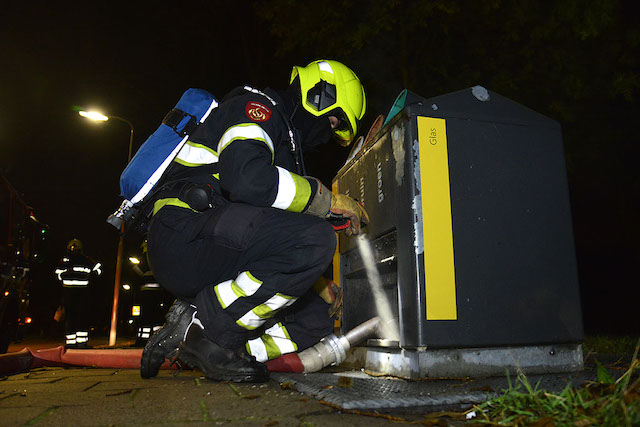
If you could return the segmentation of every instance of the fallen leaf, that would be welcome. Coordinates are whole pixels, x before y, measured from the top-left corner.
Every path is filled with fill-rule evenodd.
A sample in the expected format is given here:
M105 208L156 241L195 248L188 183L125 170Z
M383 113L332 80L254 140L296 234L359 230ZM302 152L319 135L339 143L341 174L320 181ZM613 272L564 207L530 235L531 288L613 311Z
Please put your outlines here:
M467 418L465 413L455 412L434 412L426 415L425 418L427 419L442 418L447 417L454 420L466 420Z
M249 395L241 397L244 399L251 400L261 397L260 396L260 395L253 394L255 395Z

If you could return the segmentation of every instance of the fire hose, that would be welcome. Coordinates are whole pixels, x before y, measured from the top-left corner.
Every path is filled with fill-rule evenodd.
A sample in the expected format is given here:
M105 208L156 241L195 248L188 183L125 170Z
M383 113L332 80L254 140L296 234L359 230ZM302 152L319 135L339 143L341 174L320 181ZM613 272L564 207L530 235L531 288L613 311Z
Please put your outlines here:
M367 338L377 334L382 326L382 322L377 316L356 327L342 336L337 336L333 334L323 338L315 345L298 353L289 353L267 362L266 365L271 372L316 372L327 366L337 366L345 360L349 349L358 344Z
M6 376L42 367L81 367L139 369L143 349L65 349L63 345L54 348L35 350L27 348L17 352L0 355L0 376ZM327 366L338 365L344 361L348 350L365 339L378 333L382 323L378 317L374 317L351 330L342 336L330 335L324 338L314 346L298 353L289 353L267 362L266 365L271 372L316 372ZM167 359L160 369L178 369Z

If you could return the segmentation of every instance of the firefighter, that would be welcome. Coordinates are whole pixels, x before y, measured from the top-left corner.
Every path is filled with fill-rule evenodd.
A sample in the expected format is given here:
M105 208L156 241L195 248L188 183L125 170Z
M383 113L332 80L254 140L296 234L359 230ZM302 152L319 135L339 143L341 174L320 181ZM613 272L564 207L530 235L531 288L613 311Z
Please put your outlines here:
M353 71L336 60L317 60L306 66L293 68L288 89L281 91L240 87L229 93L179 152L168 173L168 181L155 202L148 242L149 260L158 282L178 298L167 313L165 325L146 343L141 362L141 377L154 377L166 358L175 357L188 366L201 369L209 379L242 382L262 382L269 379L265 361L286 353L303 350L333 331L333 322L328 313L336 296L328 287L332 282L321 277L330 264L335 251L336 236L330 220L343 221L345 234L358 234L369 219L362 205L346 195L332 193L321 181L306 174L303 157L333 138L345 147L353 141L366 107L364 89Z
M83 245L81 241L74 238L67 245L67 251L55 271L58 280L61 284L63 289L62 303L57 312L64 315L58 315L56 320L64 321L65 339L65 348L84 348L88 347L91 304L92 299L89 293L89 287L92 280L97 276L101 275L101 264L94 261L89 257L83 254Z

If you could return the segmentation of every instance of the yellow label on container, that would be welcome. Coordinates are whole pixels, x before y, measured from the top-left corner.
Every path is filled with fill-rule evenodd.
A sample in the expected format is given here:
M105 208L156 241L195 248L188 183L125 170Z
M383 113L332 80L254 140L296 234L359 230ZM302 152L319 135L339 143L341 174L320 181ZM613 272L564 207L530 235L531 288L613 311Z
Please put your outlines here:
M420 174L424 247L426 320L457 320L457 315L454 258L450 187L446 129L446 123L444 119L425 117L417 117L419 148Z

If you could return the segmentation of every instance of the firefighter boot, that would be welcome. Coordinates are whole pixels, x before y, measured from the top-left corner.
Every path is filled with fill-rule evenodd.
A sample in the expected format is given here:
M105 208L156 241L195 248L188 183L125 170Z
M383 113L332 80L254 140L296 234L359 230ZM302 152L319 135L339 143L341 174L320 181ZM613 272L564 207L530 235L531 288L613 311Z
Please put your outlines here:
M269 378L269 373L265 364L256 361L255 357L248 355L243 347L237 350L226 349L213 342L204 334L204 330L195 324L189 330L185 339L180 345L177 358L189 367L200 369L208 379L219 381L248 382L266 382Z
M154 333L148 341L144 348L142 355L140 372L142 378L148 378L155 377L166 358L170 358L174 356L180 343L184 338L196 312L196 308L185 301L176 299L165 316L166 322L163 327Z

